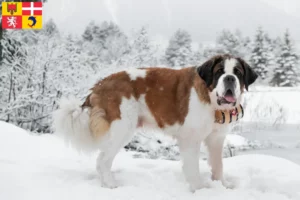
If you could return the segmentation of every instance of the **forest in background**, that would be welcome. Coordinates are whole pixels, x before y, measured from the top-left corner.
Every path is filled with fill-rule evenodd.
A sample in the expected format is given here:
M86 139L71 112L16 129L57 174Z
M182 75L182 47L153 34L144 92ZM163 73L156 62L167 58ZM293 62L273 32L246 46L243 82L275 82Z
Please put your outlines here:
M3 36L1 40L2 52L0 71L0 86L1 90L0 103L0 119L7 122L13 123L23 128L36 132L50 132L51 112L57 108L58 100L63 96L73 95L82 99L88 94L88 89L98 80L116 71L131 67L161 66L166 67L182 67L199 65L211 56L222 53L228 53L244 58L260 76L257 84L278 87L291 87L299 85L299 56L288 30L285 34L276 38L270 38L263 28L259 26L254 38L243 36L241 31L222 30L214 43L208 46L199 45L195 51L192 47L192 39L187 31L180 29L175 32L166 48L150 38L147 27L142 27L128 35L123 32L120 27L112 22L97 23L92 20L87 26L81 37L60 33L53 20L49 20L44 25L42 30L29 31L17 30L8 30L3 32Z
M186 30L178 29L169 40L167 47L150 38L148 28L145 26L128 34L124 33L118 25L107 21L100 23L92 21L88 24L81 36L61 33L53 20L49 20L44 25L42 30L1 30L0 35L1 42L0 49L0 86L1 90L0 101L0 119L34 132L50 132L51 112L57 108L58 100L63 96L75 96L83 100L88 93L88 89L98 80L116 71L132 67L147 67L151 66L164 67L183 67L199 65L207 59L217 54L227 53L242 57L252 66L259 76L257 84L276 87L293 87L299 85L300 81L299 77L300 73L299 53L287 28L285 35L279 35L275 38L271 38L268 33L264 31L263 27L258 27L254 37L244 36L240 30L233 31L227 30L221 30L214 43L207 45L199 44L197 48L192 48L192 38Z

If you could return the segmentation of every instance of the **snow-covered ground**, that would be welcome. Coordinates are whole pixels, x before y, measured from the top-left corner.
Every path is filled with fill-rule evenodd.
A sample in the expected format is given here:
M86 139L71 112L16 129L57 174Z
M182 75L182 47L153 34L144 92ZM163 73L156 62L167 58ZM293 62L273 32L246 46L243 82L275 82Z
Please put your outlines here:
M300 96L300 87L273 87L257 86L251 88L250 92L246 92L244 99L243 105L245 109L245 116L243 119L244 122L254 122L268 124L272 126L274 125L287 124L296 124L300 129L300 106L299 102Z
M235 189L226 189L218 182L211 182L209 169L205 161L200 161L202 180L210 186L194 193L190 193L181 173L181 164L177 161L134 159L130 153L122 151L116 158L113 169L117 180L121 186L116 189L105 189L100 187L100 182L94 169L95 155L79 155L74 151L64 146L61 140L52 135L36 136L12 125L0 121L0 199L7 200L27 200L78 199L129 200L140 199L162 200L175 199L239 199L264 199L280 200L291 199L300 200L300 166L290 161L278 157L259 155L243 155L224 159L225 165L225 177L235 185ZM234 138L233 143L242 143L243 139Z
M270 155L284 158L292 161L300 165L300 137L299 133L300 131L298 126L294 125L283 125L280 129L273 128L273 129L269 128L266 130L246 131L241 133L240 132L241 136L237 135L229 135L230 142L235 146L236 150L236 155L253 154L257 154ZM247 126L254 126L252 124Z

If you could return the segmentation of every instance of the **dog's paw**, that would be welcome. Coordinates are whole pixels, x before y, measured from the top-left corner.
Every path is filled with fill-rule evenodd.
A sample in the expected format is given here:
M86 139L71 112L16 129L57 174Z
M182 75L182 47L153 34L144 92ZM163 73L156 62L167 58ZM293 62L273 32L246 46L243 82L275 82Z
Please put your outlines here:
M113 189L118 187L117 183L114 181L102 181L101 184L102 187L105 188Z
M104 176L101 180L101 186L105 188L108 188L113 189L118 187L117 183L113 176L112 175L111 173L110 175Z
M225 188L230 189L234 189L234 187L235 187L233 183L224 179L222 180L222 184Z
M208 183L196 182L195 183L191 183L189 184L189 188L190 192L194 193L195 191L201 189L205 188L209 188L210 187Z
M231 181L226 180L224 177L221 177L217 178L213 176L211 177L213 182L215 182L215 181L220 183L224 187L227 189L234 189L235 186L233 182Z

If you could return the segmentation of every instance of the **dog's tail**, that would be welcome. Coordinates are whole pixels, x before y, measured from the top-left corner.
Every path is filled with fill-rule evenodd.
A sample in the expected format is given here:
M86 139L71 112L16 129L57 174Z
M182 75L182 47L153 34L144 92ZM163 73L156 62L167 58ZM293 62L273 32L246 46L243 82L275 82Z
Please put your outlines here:
M99 148L99 144L96 139L93 135L90 129L90 118L89 109L82 109L82 104L79 99L73 98L61 98L59 105L59 109L53 113L53 128L55 132L58 136L62 136L67 144L70 145L77 150L83 152L91 152L96 150Z

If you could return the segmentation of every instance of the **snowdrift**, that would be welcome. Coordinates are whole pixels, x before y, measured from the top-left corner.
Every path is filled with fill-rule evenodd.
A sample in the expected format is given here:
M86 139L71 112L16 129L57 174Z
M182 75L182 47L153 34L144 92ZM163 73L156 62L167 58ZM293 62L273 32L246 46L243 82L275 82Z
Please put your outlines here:
M218 182L211 181L209 169L205 161L200 161L202 181L206 183L209 187L190 194L181 172L181 164L176 161L137 159L132 158L130 153L122 152L117 156L113 168L116 178L121 186L114 190L101 188L94 166L95 162L95 155L86 156L77 154L72 150L65 147L62 141L52 135L45 135L39 136L31 135L27 132L12 125L0 121L0 198L7 200L37 200L70 199L74 200L85 199L122 200L131 199L157 200L182 199L229 199L233 200L248 199L265 199L280 200L291 199L300 200L300 166L284 159L269 156L255 155L246 155L225 159L225 178L234 184L235 189L226 189Z
M269 124L273 125L284 124L300 124L300 106L299 102L300 96L300 88L296 87L292 88L259 87L257 86L250 91L245 93L243 104L245 109L245 114L242 120L244 122L255 122Z

